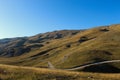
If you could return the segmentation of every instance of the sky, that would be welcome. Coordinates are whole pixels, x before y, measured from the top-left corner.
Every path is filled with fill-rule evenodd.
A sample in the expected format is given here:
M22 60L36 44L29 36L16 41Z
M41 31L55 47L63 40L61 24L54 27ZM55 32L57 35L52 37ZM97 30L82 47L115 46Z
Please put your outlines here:
M28 36L32 36L39 33L50 32L50 31L68 29L68 30L75 29L73 30L80 29L86 29L98 26L108 25L115 24L119 24L120 22L120 0L0 0L0 39L4 38L19 37Z

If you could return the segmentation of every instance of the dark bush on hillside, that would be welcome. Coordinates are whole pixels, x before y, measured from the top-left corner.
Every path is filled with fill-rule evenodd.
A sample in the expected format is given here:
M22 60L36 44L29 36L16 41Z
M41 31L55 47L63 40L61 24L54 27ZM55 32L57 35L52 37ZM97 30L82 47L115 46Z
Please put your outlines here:
M46 44L49 44L51 42L46 42Z
M85 36L84 36L80 38L79 41L80 43L88 40L89 39Z
M71 44L67 44L66 47L69 48L71 47Z
M102 29L99 30L105 32L109 31L110 30L106 28L102 28Z

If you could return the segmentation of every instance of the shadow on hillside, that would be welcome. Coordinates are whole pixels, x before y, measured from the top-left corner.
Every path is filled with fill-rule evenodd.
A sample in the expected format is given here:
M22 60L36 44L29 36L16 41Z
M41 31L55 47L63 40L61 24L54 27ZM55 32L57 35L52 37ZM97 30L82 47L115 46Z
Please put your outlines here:
M82 71L89 72L93 72L106 73L120 73L120 69L117 68L112 66L112 65L107 64L103 64L101 65L96 65L87 67L83 69L82 70Z

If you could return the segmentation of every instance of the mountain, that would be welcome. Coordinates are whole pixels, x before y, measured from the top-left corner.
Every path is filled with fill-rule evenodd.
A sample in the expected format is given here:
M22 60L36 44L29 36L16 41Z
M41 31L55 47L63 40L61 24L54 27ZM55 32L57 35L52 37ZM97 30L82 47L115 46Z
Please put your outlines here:
M43 68L48 68L48 62L50 62L55 68L60 69L68 69L75 68L80 66L103 61L115 60L119 60L120 58L120 24L114 24L116 25L102 26L90 29L84 30L66 30L50 32L44 33L29 37L23 37L19 38L5 39L0 40L0 63L5 64L15 65L30 66L38 67ZM120 72L120 64L118 63L108 63L106 64L99 65L86 67L81 71L98 72Z
M60 39L65 37L69 37L78 33L79 32L83 31L81 30L63 30L59 31L49 32L43 34L39 34L31 37L26 37L12 38L8 38L0 40L0 55L6 57L10 57L19 56L27 52L28 52L32 51L30 50L34 48L39 48L44 46L46 44L44 43L49 43L49 41L56 39Z

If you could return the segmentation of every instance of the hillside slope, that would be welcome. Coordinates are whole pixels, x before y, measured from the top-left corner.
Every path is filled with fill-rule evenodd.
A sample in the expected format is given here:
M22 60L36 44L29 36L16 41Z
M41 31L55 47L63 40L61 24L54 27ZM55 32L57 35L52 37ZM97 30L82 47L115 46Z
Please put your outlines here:
M44 45L49 43L49 41L57 39L60 39L65 37L69 37L74 35L80 32L82 32L82 30L60 30L62 31L57 31L44 33L42 34L43 33L34 36L28 37L24 37L12 38L8 38L0 40L0 55L4 57L12 57L19 56L25 53L27 53L31 51L33 50L31 49L43 47Z
M94 73L78 72L73 72L61 70L52 70L40 68L26 67L18 66L20 67L15 66L5 65L0 64L0 79L3 80L119 80L120 78L120 74L106 74Z
M47 68L48 66L48 62L51 62L56 68L65 69L72 68L86 64L98 62L102 61L113 60L119 60L120 58L120 26L118 23L117 25L103 26L86 30L82 31L78 30L79 31L65 31L67 30L61 31L57 31L49 33L41 34L35 36L24 38L23 38L20 40L15 40L9 41L9 43L5 45L5 44L0 43L1 44L0 48L1 50L0 55L1 53L0 62L0 63L4 64L19 65L26 66L43 67ZM120 64L118 63L111 63L107 64L101 65L86 67L88 68L83 69L83 71L102 72L110 72L119 71L120 69ZM93 68L97 69L94 71Z

